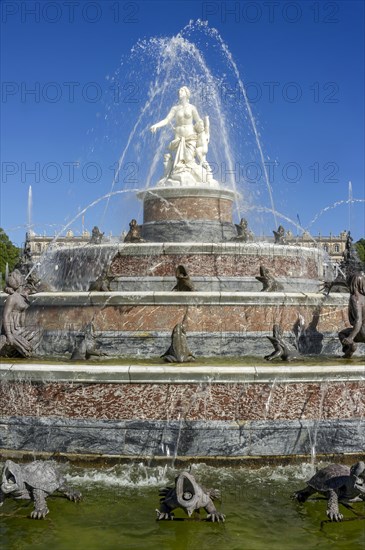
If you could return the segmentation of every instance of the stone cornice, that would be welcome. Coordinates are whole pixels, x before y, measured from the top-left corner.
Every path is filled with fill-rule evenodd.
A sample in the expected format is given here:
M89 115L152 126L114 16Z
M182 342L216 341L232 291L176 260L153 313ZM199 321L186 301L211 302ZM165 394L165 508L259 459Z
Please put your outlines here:
M308 293L264 292L169 292L160 291L128 292L116 291L112 292L44 292L32 295L28 298L33 306L56 306L60 307L77 306L153 305L253 305L257 306L278 305L294 306L299 305L322 305L338 307L348 306L349 294L345 293L338 293L327 296L322 294ZM0 297L0 305L3 305L8 295L1 292Z
M261 365L249 366L242 364L225 366L169 365L138 365L134 364L116 365L61 363L57 364L47 363L22 364L9 362L0 364L0 378L2 382L48 382L101 383L175 384L186 383L193 384L210 383L215 384L250 383L291 383L304 382L311 383L334 382L348 382L357 381L365 384L365 367L361 365L300 365L294 366L284 365L265 366Z

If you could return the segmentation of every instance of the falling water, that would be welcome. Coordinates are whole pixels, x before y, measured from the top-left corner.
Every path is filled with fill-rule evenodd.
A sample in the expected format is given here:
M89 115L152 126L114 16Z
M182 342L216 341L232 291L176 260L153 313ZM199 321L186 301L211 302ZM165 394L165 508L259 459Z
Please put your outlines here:
M128 138L127 143L122 152L118 161L118 165L112 183L111 189L108 195L106 204L102 218L101 223L104 221L109 205L110 198L113 194L116 182L118 181L119 175L122 168L125 157L126 154L143 116L149 107L154 97L153 95L145 104Z
M277 220L276 216L272 190L269 179L265 162L265 160L256 122L250 105L245 87L240 76L238 68L226 43L225 43L216 29L212 29L212 31L216 36L218 41L219 41L229 63L232 67L241 91L244 98L246 107L250 120L255 137L255 140L259 151L260 157L270 201L273 216L274 216L275 225L277 228Z
M28 195L27 214L27 223L28 231L30 231L32 227L32 187L30 184L28 191Z
M138 178L142 189L153 187L162 176L162 159L164 151L171 138L171 128L165 127L155 135L150 134L150 126L166 117L172 106L176 104L178 89L185 84L191 91L191 103L195 105L201 118L209 116L211 127L211 138L207 160L213 168L213 177L236 192L236 202L237 216L240 217L239 197L244 197L245 206L254 202L252 187L248 189L247 180L243 173L244 164L257 159L256 164L261 165L269 200L269 211L277 223L272 192L264 160L264 155L257 127L238 68L228 48L217 31L201 21L191 22L174 37L155 37L138 41L131 51L127 59L121 62L112 79L114 83L132 82L140 98L135 104L123 105L123 113L111 100L108 110L115 109L113 116L108 116L106 124L113 124L114 128L108 130L108 136L117 130L120 144L121 135L125 132L125 145L117 163L117 169L111 184L111 194L115 190L120 172L129 163L134 162L138 168ZM239 95L231 105L222 92L226 83L236 87L238 81ZM108 198L103 215L104 220L109 204ZM119 121L119 127L115 128L115 121Z
M118 248L118 239L114 244L109 242L109 246L105 247L101 245L93 245L86 243L80 252L80 248L63 249L59 250L53 246L61 234L65 231L89 210L104 200L108 200L111 196L115 196L128 193L137 193L137 189L128 189L111 192L104 195L93 201L81 210L57 233L47 249L40 259L39 268L38 272L41 279L48 284L55 290L77 290L81 291L88 290L89 283L101 275L103 269L107 263L116 252Z
M339 206L347 204L348 205L352 205L355 203L365 203L365 199L357 199L351 198L351 201L350 199L337 201L331 205L329 205L319 211L309 223L308 228L312 226L322 215L330 210L337 208Z
M351 181L349 181L348 188L348 203L349 201L348 208L348 230L351 231L351 209L353 197L352 189L352 185Z
M320 400L318 408L318 414L314 421L312 427L307 426L309 442L310 446L311 464L314 472L317 459L317 439L319 427L321 422L323 418L324 406L326 395L328 391L328 383L322 382L320 386Z

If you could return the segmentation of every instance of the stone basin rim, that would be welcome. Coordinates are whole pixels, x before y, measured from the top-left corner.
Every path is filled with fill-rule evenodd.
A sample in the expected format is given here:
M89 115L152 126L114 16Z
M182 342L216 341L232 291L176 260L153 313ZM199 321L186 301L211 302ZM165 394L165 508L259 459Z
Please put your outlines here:
M279 302L285 298L302 302L307 300L319 303L325 302L328 305L348 304L349 293L334 293L327 296L321 293L303 292L288 292L284 291L276 292L248 291L199 291L185 292L163 291L110 291L106 292L90 291L77 291L63 291L41 292L33 294L29 297L30 302L45 301L48 299L53 302L59 300L66 305L68 299L72 300L75 299L84 300L101 299L104 303L112 304L112 299L123 301L130 301L134 299L137 301L144 300L152 304L169 302L184 304L188 302L200 303L207 302L222 304L226 300L230 302L243 303L254 301L255 304L260 303L266 304L269 301ZM9 294L0 291L0 303L4 303Z
M191 198L192 197L219 198L227 199L232 201L241 198L241 194L238 192L231 189L219 186L201 185L195 186L158 186L144 189L136 193L139 200L155 200L161 198L163 199L185 197Z
M211 456L185 456L181 455L173 456L142 456L134 457L129 455L96 453L61 452L57 453L44 451L31 451L24 449L20 450L0 448L0 455L3 460L11 459L22 463L36 460L53 460L61 463L66 461L81 466L87 467L91 464L103 467L124 464L144 464L148 466L171 465L172 467L185 468L191 465L200 463L220 468L224 467L239 468L243 466L256 469L266 466L278 466L307 463L312 459L311 454L283 455L272 455L258 456L252 455L230 456L219 455ZM365 452L348 452L344 453L318 453L316 457L318 461L335 462L345 463L349 466L360 460L365 460Z
M140 365L133 363L126 365L117 365L83 364L66 362L58 364L45 363L21 364L10 362L0 364L0 380L5 381L22 381L63 382L110 383L203 383L242 383L269 382L291 383L300 382L334 382L365 381L365 365L336 365L312 366L298 365L294 366L284 365L261 365L251 366L237 365L224 367L208 365L201 366L185 365Z
M184 252L207 254L219 253L224 254L236 253L240 254L244 251L251 252L256 255L258 251L263 252L276 252L280 255L291 252L301 256L305 253L307 253L323 256L323 251L319 245L311 247L292 244L283 245L267 241L242 242L236 241L210 242L199 241L173 242L168 241L162 242L155 242L127 243L120 241L109 241L98 244L88 243L73 247L71 251L79 251L113 249L117 252L129 254L133 252L143 255L160 254L180 254ZM58 253L70 249L56 248L50 252Z

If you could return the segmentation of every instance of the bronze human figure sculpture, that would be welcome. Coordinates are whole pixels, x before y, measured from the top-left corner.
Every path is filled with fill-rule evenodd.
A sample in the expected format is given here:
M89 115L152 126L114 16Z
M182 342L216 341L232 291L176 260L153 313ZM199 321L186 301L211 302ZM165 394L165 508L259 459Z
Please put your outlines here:
M129 243L135 243L144 242L144 241L141 236L141 229L139 225L137 223L136 219L132 219L130 223L129 224L130 229L124 239L124 242Z
M280 224L277 230L278 231L273 231L274 237L274 243L283 245L286 244L285 235L285 230L283 226L281 225Z
M5 291L8 295L4 308L0 338L0 354L5 355L12 355L14 352L24 357L29 357L34 349L39 344L42 331L38 330L34 330L34 327L27 327L25 321L25 313L30 305L28 298L32 290L19 270L15 269L8 277Z
M343 253L343 257L345 262L348 262L350 259L352 255L352 247L353 239L351 236L350 230L349 232L348 230L347 234L345 246L345 249Z
M353 244L353 239L351 236L350 231L348 231L345 245L345 249L343 253L343 259L340 263L340 269L344 275L341 281L346 280L347 283L351 276L359 272L363 271L364 267L364 263L360 259L357 252L356 248Z
M104 234L104 232L101 232L97 226L94 226L92 230L92 233L90 243L93 244L101 244Z
M350 358L357 348L356 343L365 343L365 274L362 272L358 272L348 278L348 285L350 292L350 296L348 308L348 315L351 326L350 328L346 328L339 332L339 338L342 345L343 357L346 358Z

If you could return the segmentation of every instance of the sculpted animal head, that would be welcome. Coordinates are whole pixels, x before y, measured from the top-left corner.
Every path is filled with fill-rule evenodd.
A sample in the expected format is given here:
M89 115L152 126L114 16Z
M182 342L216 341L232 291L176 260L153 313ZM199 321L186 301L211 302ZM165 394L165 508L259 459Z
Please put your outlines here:
M28 492L25 485L25 481L23 477L21 466L17 464L10 460L7 460L5 463L2 476L1 488L1 492L6 495L12 496L15 498L19 498Z
M360 461L355 464L351 466L350 472L350 476L351 475L358 477L359 477L365 480L365 463L362 461Z
M260 273L261 277L263 277L268 278L270 275L269 269L264 266L260 265Z
M182 265L178 265L176 269L175 275L176 273L176 278L184 278L188 277L188 274L184 266Z
M179 323L175 325L172 332L172 339L174 343L181 342L183 338L185 342L186 335L186 331L184 325L181 323Z
M193 476L187 472L182 472L175 480L175 488L178 504L184 509L185 509L189 516L198 508L203 505L202 500L205 494L201 486L198 484Z

